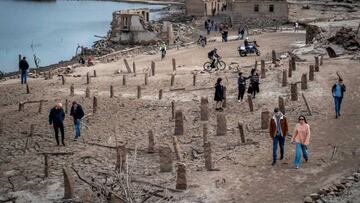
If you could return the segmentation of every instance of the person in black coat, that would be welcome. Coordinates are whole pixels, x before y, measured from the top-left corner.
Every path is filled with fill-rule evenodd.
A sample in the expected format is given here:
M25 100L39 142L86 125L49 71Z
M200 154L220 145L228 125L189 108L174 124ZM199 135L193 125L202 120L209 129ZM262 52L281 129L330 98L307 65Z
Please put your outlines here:
M238 82L238 102L241 102L243 99L244 93L245 95L246 85L246 80L250 78L251 77L245 77L241 74L244 74L241 72L239 73Z
M55 132L55 136L58 147L59 145L59 136L58 138L59 129L60 129L62 141L62 143L65 147L64 138L64 127L63 122L65 118L65 114L61 103L57 103L55 107L50 110L49 119L49 124L54 126L53 127Z
M29 69L29 65L27 61L26 62L26 57L22 57L24 58L19 62L19 70L21 73L21 84L26 84L27 82L27 70Z
M75 136L74 140L78 140L76 139L80 138L81 120L83 118L84 114L84 112L80 104L79 104L75 101L73 101L70 114L73 118L74 120Z
M341 116L340 112L342 100L344 96L344 92L346 91L346 87L343 83L343 79L342 78L338 78L340 79L332 86L332 95L334 99L335 105L335 111L336 115L335 118L337 118Z
M255 68L251 70L250 80L250 84L248 90L248 94L252 94L254 99L256 95L256 93L259 93L259 75L256 70Z
M215 86L215 95L214 99L216 102L216 106L215 110L220 111L224 110L222 108L222 104L224 97L224 88L222 84L222 79L220 78L218 78L216 83Z

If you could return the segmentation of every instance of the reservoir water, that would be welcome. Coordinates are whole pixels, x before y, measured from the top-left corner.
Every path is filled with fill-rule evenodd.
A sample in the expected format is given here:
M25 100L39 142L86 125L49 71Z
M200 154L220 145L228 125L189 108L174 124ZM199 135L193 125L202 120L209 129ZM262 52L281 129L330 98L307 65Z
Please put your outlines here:
M40 60L40 66L46 66L60 61L69 59L74 56L78 45L90 47L94 41L100 40L93 35L105 36L110 28L110 23L112 19L112 13L117 10L139 8L158 8L162 6L136 3L97 1L80 1L62 0L52 1L0 0L0 71L7 72L18 71L18 55L20 54L27 57L30 67L35 67L33 57L34 53ZM150 14L150 19L155 19L157 14Z

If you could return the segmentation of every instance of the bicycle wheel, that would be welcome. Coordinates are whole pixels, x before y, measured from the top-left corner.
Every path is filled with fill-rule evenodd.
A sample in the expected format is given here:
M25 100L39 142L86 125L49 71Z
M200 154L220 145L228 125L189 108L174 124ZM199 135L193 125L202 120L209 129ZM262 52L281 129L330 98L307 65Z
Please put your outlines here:
M211 64L210 62L205 62L203 66L204 70L210 72L212 71Z
M220 69L218 70L224 70L226 67L226 65L224 61L220 61L217 63L217 67Z

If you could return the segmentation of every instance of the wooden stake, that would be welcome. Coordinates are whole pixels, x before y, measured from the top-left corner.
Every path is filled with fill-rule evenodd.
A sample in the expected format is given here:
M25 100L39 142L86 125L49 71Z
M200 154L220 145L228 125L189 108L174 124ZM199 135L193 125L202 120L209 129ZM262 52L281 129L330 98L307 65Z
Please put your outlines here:
M280 111L284 114L286 113L285 106L285 101L283 97L279 96L278 99L279 107Z
M287 85L287 71L285 70L283 70L282 83L282 87L286 87Z
M97 75L96 70L93 70L93 77L97 77Z
M319 72L319 64L320 66L319 61L319 57L318 56L314 56L315 60L315 72Z
M307 88L307 75L305 72L303 75L302 73L301 82L301 88L302 90L306 90Z
M309 81L313 81L314 79L314 75L315 69L314 65L310 65L309 68Z
M292 64L291 60L289 60L289 64L288 73L288 77L291 78L292 76L292 72L293 68L292 70Z
M275 64L276 64L277 57L276 54L275 50L272 50L272 63Z
M145 86L148 85L148 74L146 73L145 72L144 79Z
M30 94L30 89L28 83L26 83L26 88L27 94Z
M302 97L304 101L308 111L309 115L312 116L312 111L310 106L307 101L305 96L304 93L302 93Z
M127 60L125 58L124 60L125 66L129 74L130 72L131 74L131 70Z
M42 100L39 102L39 106L38 113L41 114L42 112L43 101Z
M98 102L97 101L97 97L94 96L93 99L93 113L95 114L97 111Z
M126 75L123 75L123 83L122 81L124 87L126 84Z
M135 77L136 75L136 65L134 60L133 65L133 71Z
M194 72L193 77L193 86L196 86L196 74Z
M239 131L240 135L241 143L245 143L246 141L244 132L244 128L243 123L239 122L238 123Z
M250 111L251 112L253 112L253 104L251 95L247 95L247 99Z
M170 86L174 86L175 79L175 75L173 73L171 76L171 81Z
M175 102L174 99L171 103L171 107L172 119L176 118L175 117Z
M62 85L65 85L66 81L65 80L65 76L64 75L60 75L62 79Z
M266 73L265 64L265 60L261 60L261 78L266 78Z
M141 86L137 86L137 98L140 99L141 97Z
M66 97L65 104L65 114L68 114L68 99Z
M49 173L48 160L48 154L43 154L44 156L44 174L45 178L47 178Z
M291 64L291 66L293 71L296 71L296 60L293 56L291 59L292 66Z
M176 157L177 160L180 161L182 160L180 145L178 140L177 137L173 136L172 135L173 142L174 150Z
M172 58L172 60L173 72L176 72L176 62L175 58Z
M151 64L151 68L152 76L155 76L155 65L156 65L154 61L152 61Z
M297 83L291 83L291 101L297 101L298 99L298 98Z
M153 132L152 130L149 130L148 133L149 144L148 145L148 153L154 153L155 151L154 147L155 145L154 137Z
M87 86L85 92L85 96L86 98L90 98L90 88L91 87Z
M161 100L163 96L163 90L161 88L159 91L159 100Z
M222 107L225 108L226 108L227 104L227 103L226 100L227 102L226 97L227 97L226 94L227 89L226 86L223 86L223 98Z
M70 89L70 96L74 96L74 84L71 84Z
M87 72L86 77L87 77L87 81L86 84L90 84L91 80L90 74L91 73Z
M114 96L114 92L113 85L111 85L110 88L110 98L113 98Z
M263 109L265 110L262 110L261 117L261 129L268 129L269 125L270 117L270 113L267 109Z

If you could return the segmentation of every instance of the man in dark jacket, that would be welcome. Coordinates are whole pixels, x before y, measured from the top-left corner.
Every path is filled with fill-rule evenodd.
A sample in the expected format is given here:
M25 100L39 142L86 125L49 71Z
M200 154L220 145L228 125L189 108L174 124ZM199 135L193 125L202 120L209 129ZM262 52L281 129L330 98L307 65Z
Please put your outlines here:
M342 115L340 113L341 104L344 94L344 93L346 90L346 88L343 82L342 78L339 78L338 82L335 83L332 88L332 94L334 98L335 105L335 109L336 117L334 118L337 118Z
M50 110L49 119L49 124L54 126L53 127L55 132L55 136L58 147L59 145L59 141L58 134L60 128L60 130L62 139L62 143L65 147L64 140L64 127L63 123L65 116L65 114L61 103L57 103L55 107Z
M277 155L277 149L279 143L280 149L280 159L281 161L284 157L284 149L285 137L287 136L288 132L288 122L286 116L281 113L279 108L275 108L274 111L274 115L271 119L270 121L269 134L273 141L273 160L272 165L276 165Z
M22 57L24 58L19 62L19 70L21 73L21 84L26 84L27 82L27 71L29 67L29 65L27 61L26 62L26 57Z
M84 112L81 106L75 101L73 101L71 109L71 111L70 115L73 117L74 121L75 132L75 136L74 140L76 140L80 137L81 121L82 117L83 119L84 113Z
M246 80L250 78L251 77L245 77L241 74L244 74L241 72L239 73L238 82L238 102L240 103L243 99L244 94L246 89Z

